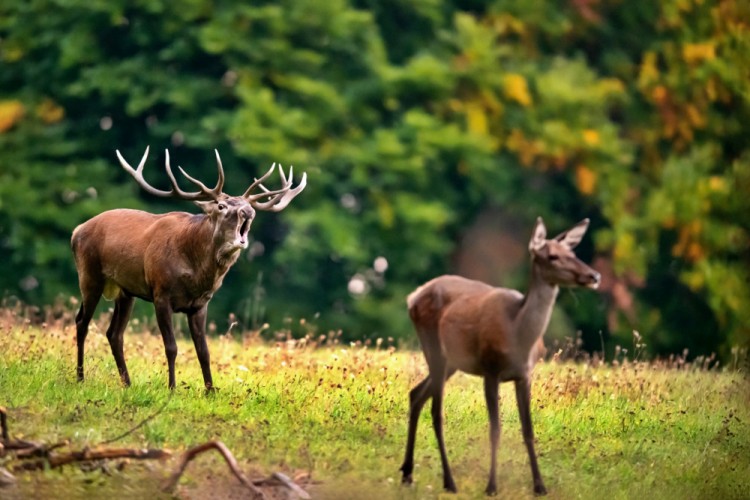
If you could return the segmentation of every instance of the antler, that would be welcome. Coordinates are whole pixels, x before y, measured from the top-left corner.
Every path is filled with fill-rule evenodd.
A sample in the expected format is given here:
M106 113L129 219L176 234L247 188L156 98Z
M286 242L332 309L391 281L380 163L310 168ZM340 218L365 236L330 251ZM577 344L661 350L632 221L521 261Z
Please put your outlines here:
M296 188L291 189L293 181L293 167L290 167L289 177L287 178L284 173L283 168L279 164L279 170L282 181L282 188L277 190L270 191L261 183L268 178L276 167L275 162L270 169L262 176L253 182L243 195L255 209L265 211L278 212L284 209L306 186L306 173L303 173L302 179ZM249 193L258 186L264 192L253 195ZM257 201L263 198L269 198L264 202Z
M147 147L143 156L137 168L133 169L124 159L117 149L116 153L121 165L136 181L146 192L153 195L163 197L176 197L187 200L198 201L216 200L222 193L224 182L224 175L223 168L219 154L217 150L215 150L218 168L218 180L216 185L213 189L209 189L205 184L187 174L182 168L178 166L179 171L191 182L201 190L197 192L185 192L179 186L171 170L169 154L168 150L166 150L165 168L172 187L171 191L166 191L155 188L147 183L144 178L142 172L151 147Z

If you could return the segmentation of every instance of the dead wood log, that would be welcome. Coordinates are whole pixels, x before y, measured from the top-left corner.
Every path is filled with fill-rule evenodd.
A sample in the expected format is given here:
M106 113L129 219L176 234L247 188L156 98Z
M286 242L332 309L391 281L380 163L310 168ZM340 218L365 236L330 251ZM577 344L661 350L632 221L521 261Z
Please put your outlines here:
M196 446L186 451L183 455L179 465L175 471L165 482L162 487L162 491L169 492L173 490L190 461L194 459L199 454L212 449L216 449L222 455L232 472L239 481L253 493L254 498L265 499L266 497L262 490L255 486L252 482L248 480L240 470L236 460L227 447L220 441L211 441L200 445Z
M16 482L16 478L9 472L4 468L0 466L0 488L12 485Z
M16 444L21 444L25 443L25 446L20 446L16 448L15 455L16 458L23 459L35 457L47 457L51 451L69 445L69 440L65 440L51 445L46 445L30 442L22 442Z
M44 469L46 467L54 468L76 462L86 462L90 461L122 458L143 459L163 459L171 457L171 453L167 451L159 449L84 449L84 450L58 454L51 454L46 458L29 461L24 462L13 467L13 471L28 471Z

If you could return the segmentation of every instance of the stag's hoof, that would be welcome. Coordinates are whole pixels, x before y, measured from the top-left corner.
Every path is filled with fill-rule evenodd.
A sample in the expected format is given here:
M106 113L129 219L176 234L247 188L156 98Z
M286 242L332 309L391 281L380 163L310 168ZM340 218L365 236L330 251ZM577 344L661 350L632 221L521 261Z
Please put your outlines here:
M495 496L497 493L497 487L494 485L488 485L486 489L485 490L485 494L488 496Z
M413 479L411 474L407 475L405 475L402 477L401 484L404 485L409 486L413 484Z
M535 496L542 496L547 495L547 490L544 484L536 484L534 487L534 492Z
M444 489L446 492L453 493L457 493L457 488L452 478L450 479L445 481L444 484Z

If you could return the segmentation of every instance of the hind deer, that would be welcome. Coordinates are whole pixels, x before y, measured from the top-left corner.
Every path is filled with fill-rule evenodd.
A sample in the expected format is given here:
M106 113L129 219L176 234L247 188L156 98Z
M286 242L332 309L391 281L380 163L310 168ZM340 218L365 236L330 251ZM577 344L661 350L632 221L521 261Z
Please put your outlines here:
M106 333L123 385L130 386L130 380L123 352L123 335L136 297L154 303L157 322L163 338L168 365L168 383L170 390L175 387L175 361L177 350L172 324L173 312L186 312L190 332L198 357L207 391L213 389L209 353L205 336L207 306L214 293L220 288L225 275L238 258L240 251L248 246L248 234L257 210L279 212L306 187L306 177L304 173L298 186L292 189L292 170L287 178L279 167L283 187L269 191L262 183L276 169L276 163L261 178L254 181L242 196L230 196L222 192L224 181L223 167L217 150L218 178L216 186L211 189L178 167L185 178L197 187L199 191L187 192L180 188L171 170L168 150L166 154L165 168L172 187L169 191L154 188L145 181L142 171L149 153L148 146L137 168L133 169L117 151L120 164L146 192L155 196L194 201L202 210L203 214L172 212L158 215L137 210L117 209L104 212L76 227L72 234L71 243L79 278L82 301L76 317L77 339L77 379L83 381L84 346L89 324L101 296L115 302L113 315ZM257 187L261 192L252 194Z
M401 467L403 484L411 484L415 439L419 416L426 401L432 397L432 420L442 462L444 489L453 492L457 491L448 462L443 436L442 402L445 382L458 370L484 378L484 394L489 416L491 457L488 483L485 491L489 495L496 493L496 457L500 434L499 401L499 383L513 380L524 442L529 456L535 494L541 495L547 493L538 467L530 411L530 378L532 369L544 350L542 341L560 286L581 286L596 289L600 282L600 274L578 259L573 251L586 232L589 222L585 219L567 231L550 240L546 239L546 229L542 219L538 217L529 246L531 261L531 279L526 295L511 289L493 287L481 282L450 275L439 276L418 288L407 298L408 311L417 333L429 370L429 375L411 390L407 442L404 461Z

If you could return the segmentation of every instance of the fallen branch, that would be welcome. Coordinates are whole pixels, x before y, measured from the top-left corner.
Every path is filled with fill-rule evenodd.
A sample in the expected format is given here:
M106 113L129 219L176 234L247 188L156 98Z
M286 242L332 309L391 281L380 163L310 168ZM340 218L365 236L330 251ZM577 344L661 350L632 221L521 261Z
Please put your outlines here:
M165 459L171 456L170 451L159 449L136 449L120 448L114 449L100 448L62 453L51 453L56 449L70 444L67 440L49 445L18 439L10 440L7 426L7 413L4 407L0 407L0 423L2 427L2 440L0 440L0 456L7 451L13 452L12 457L21 461L12 468L12 472L42 470L48 468L55 468L76 462L90 462L102 460L126 458L137 459ZM270 477L253 481L248 480L240 470L237 461L227 447L221 441L211 441L187 450L183 455L174 473L164 482L162 489L166 492L172 492L189 463L199 454L211 449L215 449L220 452L234 475L253 494L253 498L262 499L267 498L260 486L282 486L290 490L297 497L303 500L310 500L310 495L287 476L279 472L273 473ZM126 432L101 444L106 444L123 438L144 425L164 410L169 402L169 399L159 410ZM12 484L17 480L6 468L0 468L0 487Z
M29 445L27 446L16 448L15 457L21 459L31 458L36 456L47 457L51 451L69 444L69 440L65 440L48 446L30 442L25 442Z
M233 473L240 481L245 486L252 492L255 498L266 499L265 494L242 474L234 457L225 445L219 441L211 441L204 444L191 448L184 453L179 466L167 481L163 485L162 490L166 492L171 492L174 488L185 470L188 463L201 453L211 449L215 449L221 453Z
M122 458L143 459L163 459L171 457L171 453L167 451L159 449L104 449L98 450L84 449L84 450L60 454L50 455L46 458L24 462L13 467L13 471L30 471L43 469L47 467L54 468L69 464L75 462L86 462L90 461Z
M297 495L301 500L310 500L311 496L303 489L287 476L285 474L278 472L274 472L271 477L264 479L253 481L256 486L267 485L277 485L279 484L289 489Z

